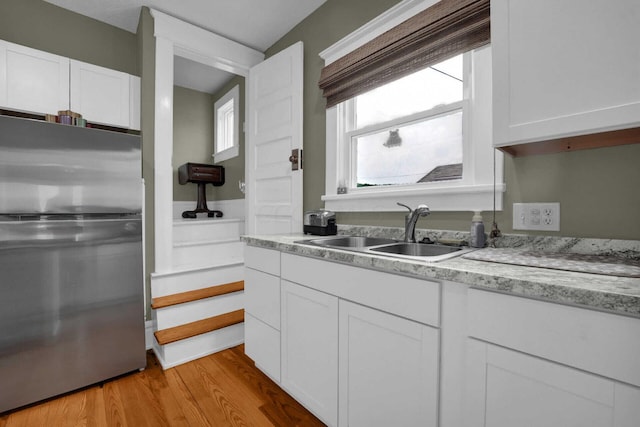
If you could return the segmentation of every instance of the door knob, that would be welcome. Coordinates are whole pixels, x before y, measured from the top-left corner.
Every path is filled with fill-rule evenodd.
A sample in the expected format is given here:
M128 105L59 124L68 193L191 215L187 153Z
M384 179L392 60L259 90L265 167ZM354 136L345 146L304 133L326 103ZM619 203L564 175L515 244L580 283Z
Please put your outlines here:
M291 171L295 171L302 168L301 164L302 150L298 149L292 149L291 154L288 159L291 164Z

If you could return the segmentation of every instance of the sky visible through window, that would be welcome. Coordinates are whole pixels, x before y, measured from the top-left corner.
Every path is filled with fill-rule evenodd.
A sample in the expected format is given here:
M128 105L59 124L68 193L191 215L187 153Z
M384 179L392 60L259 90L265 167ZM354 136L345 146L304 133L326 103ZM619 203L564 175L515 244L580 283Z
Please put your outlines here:
M418 121L411 123L400 123L392 127L384 126L385 122L461 101L463 97L463 81L462 54L359 96L355 99L356 129L378 124L383 124L381 129L365 135L355 136L351 142L355 144L356 160L356 182L358 186L404 184L412 184L422 180L437 167L462 163L462 109L430 117L428 113ZM390 131L396 132L401 140L389 139Z

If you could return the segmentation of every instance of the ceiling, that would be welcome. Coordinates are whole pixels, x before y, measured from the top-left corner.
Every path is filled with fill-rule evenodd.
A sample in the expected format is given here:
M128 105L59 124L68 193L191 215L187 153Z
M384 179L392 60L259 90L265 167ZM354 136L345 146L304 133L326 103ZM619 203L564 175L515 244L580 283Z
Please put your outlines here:
M147 6L262 52L271 46L327 0L134 0L44 0L47 2L106 23L133 33L137 31L138 20L142 6ZM232 75L182 58L175 58L175 84L204 92L212 93L232 77Z

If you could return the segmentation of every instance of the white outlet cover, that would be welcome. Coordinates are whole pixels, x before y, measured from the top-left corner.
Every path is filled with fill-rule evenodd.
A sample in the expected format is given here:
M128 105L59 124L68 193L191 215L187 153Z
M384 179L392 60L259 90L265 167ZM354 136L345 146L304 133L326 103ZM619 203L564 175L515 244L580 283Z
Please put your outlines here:
M550 203L513 203L513 229L518 230L560 231L560 203L554 202Z

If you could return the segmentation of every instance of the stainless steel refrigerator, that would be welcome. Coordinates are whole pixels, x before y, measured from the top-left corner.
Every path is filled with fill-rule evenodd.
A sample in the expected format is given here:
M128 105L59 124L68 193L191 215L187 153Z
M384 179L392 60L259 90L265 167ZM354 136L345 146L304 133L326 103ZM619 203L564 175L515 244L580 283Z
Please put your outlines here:
M0 115L0 413L145 367L144 300L142 264L141 211L142 194L140 138L135 135L62 125Z

